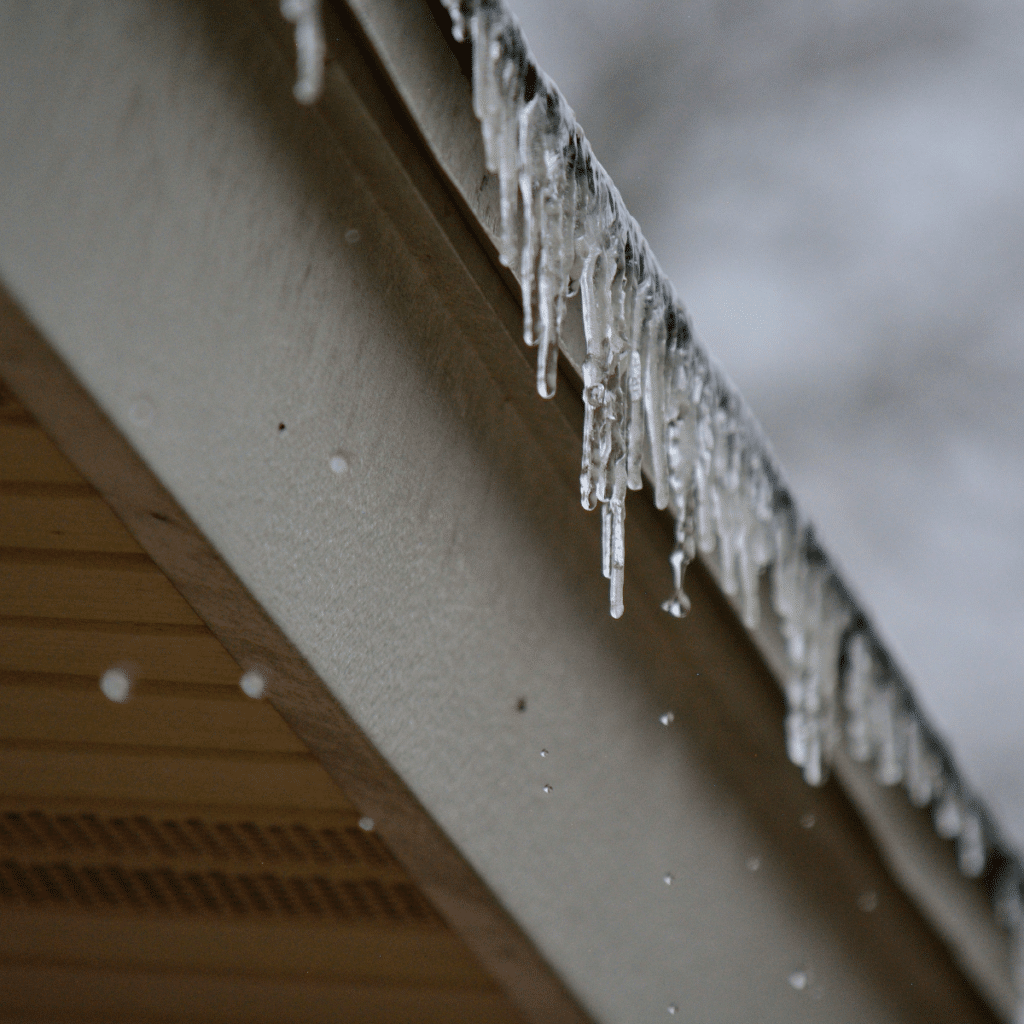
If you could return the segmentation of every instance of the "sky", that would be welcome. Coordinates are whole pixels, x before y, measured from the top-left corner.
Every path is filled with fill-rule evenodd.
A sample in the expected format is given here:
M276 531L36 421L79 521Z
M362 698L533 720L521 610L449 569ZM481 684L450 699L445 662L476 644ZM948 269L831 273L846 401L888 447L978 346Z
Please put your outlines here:
M540 66L557 82L693 318L698 335L739 387L767 432L800 503L912 683L933 725L947 739L969 781L995 812L1011 841L1024 852L1024 115L1024 6L990 0L667 0L510 0Z

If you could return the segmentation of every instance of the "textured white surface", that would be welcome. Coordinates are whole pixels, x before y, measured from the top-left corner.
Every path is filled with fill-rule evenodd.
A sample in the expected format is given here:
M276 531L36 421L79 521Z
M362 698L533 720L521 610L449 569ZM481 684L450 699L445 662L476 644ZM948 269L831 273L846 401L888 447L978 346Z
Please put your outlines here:
M740 387L764 426L802 502L912 680L931 719L950 741L961 766L1019 846L1024 846L1024 488L1024 342L1019 328L1024 281L1024 138L1021 16L1015 6L973 2L803 5L651 2L634 5L517 0L513 5L541 65L558 82L694 318L700 335Z

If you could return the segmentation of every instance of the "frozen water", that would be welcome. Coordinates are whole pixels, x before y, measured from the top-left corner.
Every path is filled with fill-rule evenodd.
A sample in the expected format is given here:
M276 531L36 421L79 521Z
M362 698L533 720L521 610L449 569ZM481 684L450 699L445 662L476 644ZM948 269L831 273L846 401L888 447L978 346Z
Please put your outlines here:
M293 92L297 101L304 104L312 104L319 98L323 85L326 44L320 13L320 0L281 0L280 10L283 16L295 25L295 36L297 63L297 78Z
M691 320L555 84L534 64L515 17L497 0L446 0L455 37L473 42L473 105L481 126L487 170L497 176L500 196L499 257L518 275L522 289L524 342L537 350L537 388L543 398L553 395L557 379L557 359L568 298L581 295L586 350L582 365L584 418L580 482L583 507L601 510L602 570L609 583L611 615L623 615L626 492L640 488L646 472L659 508L670 507L675 517L675 549L671 557L672 591L662 607L677 618L691 605L684 591L686 569L699 551L707 558L751 631L762 621L764 588L786 644L787 753L810 784L822 785L838 748L871 766L880 785L903 784L915 806L935 805L936 830L957 841L960 869L971 877L983 873L994 849L1015 862L999 832L964 785L948 752L920 714L911 692L797 507L761 429L734 387L695 336Z

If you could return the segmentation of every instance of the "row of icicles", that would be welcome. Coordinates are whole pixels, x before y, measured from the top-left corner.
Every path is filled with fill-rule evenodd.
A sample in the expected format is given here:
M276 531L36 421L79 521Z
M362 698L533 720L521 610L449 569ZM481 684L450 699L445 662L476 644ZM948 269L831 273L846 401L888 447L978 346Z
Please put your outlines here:
M645 468L659 509L671 506L676 518L676 545L671 557L675 589L662 608L680 618L690 607L683 586L686 568L698 553L715 554L721 585L737 601L746 626L753 631L760 623L762 574L770 570L771 602L786 643L789 677L787 687L787 753L814 786L826 781L831 756L841 742L852 759L872 762L881 785L903 783L914 806L932 805L936 831L956 841L960 869L975 878L994 864L997 909L1008 925L1023 920L1020 867L980 802L967 792L947 751L924 721L908 689L797 510L758 425L727 378L695 339L688 316L555 85L534 64L516 20L499 0L446 0L455 40L473 42L473 107L482 127L486 166L499 180L501 223L498 256L518 274L522 289L524 341L537 349L537 388L543 398L554 395L561 333L569 298L581 293L586 346L583 374L584 428L580 494L585 509L601 506L603 570L610 583L611 615L623 614L625 491L640 489Z
M761 576L769 570L771 603L786 643L789 678L787 685L787 752L813 786L824 783L833 753L842 742L852 759L872 763L881 785L903 783L914 806L932 806L935 828L943 838L956 839L959 869L971 878L992 869L995 908L1003 921L1016 931L1024 925L1021 867L981 804L964 788L952 759L916 708L913 697L797 510L762 433L733 386L694 337L689 318L557 88L533 63L518 24L500 0L446 0L456 41L471 38L473 53L473 104L482 128L486 167L499 178L501 224L498 256L519 275L523 298L524 341L537 349L537 388L542 397L554 396L560 341L569 298L581 293L586 346L583 374L584 427L580 499L587 510L601 506L603 571L610 584L611 615L623 615L625 492L641 489L646 468L659 510L671 506L676 518L676 546L670 558L675 589L661 607L678 618L686 614L685 571L699 551L716 559L721 587L737 601L746 627L755 630L761 615ZM282 14L295 24L298 73L294 96L302 103L314 103L322 89L326 48L317 0L281 0Z

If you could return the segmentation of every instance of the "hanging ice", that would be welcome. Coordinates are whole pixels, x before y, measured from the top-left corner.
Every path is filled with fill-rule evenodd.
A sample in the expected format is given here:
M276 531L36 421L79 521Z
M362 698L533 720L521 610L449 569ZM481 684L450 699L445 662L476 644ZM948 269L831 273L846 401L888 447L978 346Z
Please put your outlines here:
M610 582L611 614L623 614L626 491L640 488L646 470L658 508L671 507L676 519L676 546L671 558L674 590L661 607L678 618L686 614L685 573L698 551L713 559L723 588L736 601L747 628L755 630L762 613L762 576L770 579L770 600L786 644L787 749L809 783L822 784L836 750L844 746L850 758L871 763L880 785L903 783L914 806L932 805L937 832L956 841L960 868L969 877L982 874L994 849L1017 865L977 800L967 794L951 759L917 710L911 694L799 513L759 427L732 385L694 336L690 320L557 88L532 61L517 22L499 0L446 0L456 39L473 41L473 107L481 123L486 167L498 177L500 196L499 259L518 274L522 290L524 341L537 349L537 387L543 398L555 393L559 344L568 298L581 292L587 353L582 365L584 414L580 499L587 510L601 506L603 572ZM1004 903L1020 906L1021 871L1004 885Z
M293 90L296 100L304 104L312 104L319 98L323 85L326 44L321 18L320 0L281 0L280 9L283 17L294 24L297 62L297 79Z

